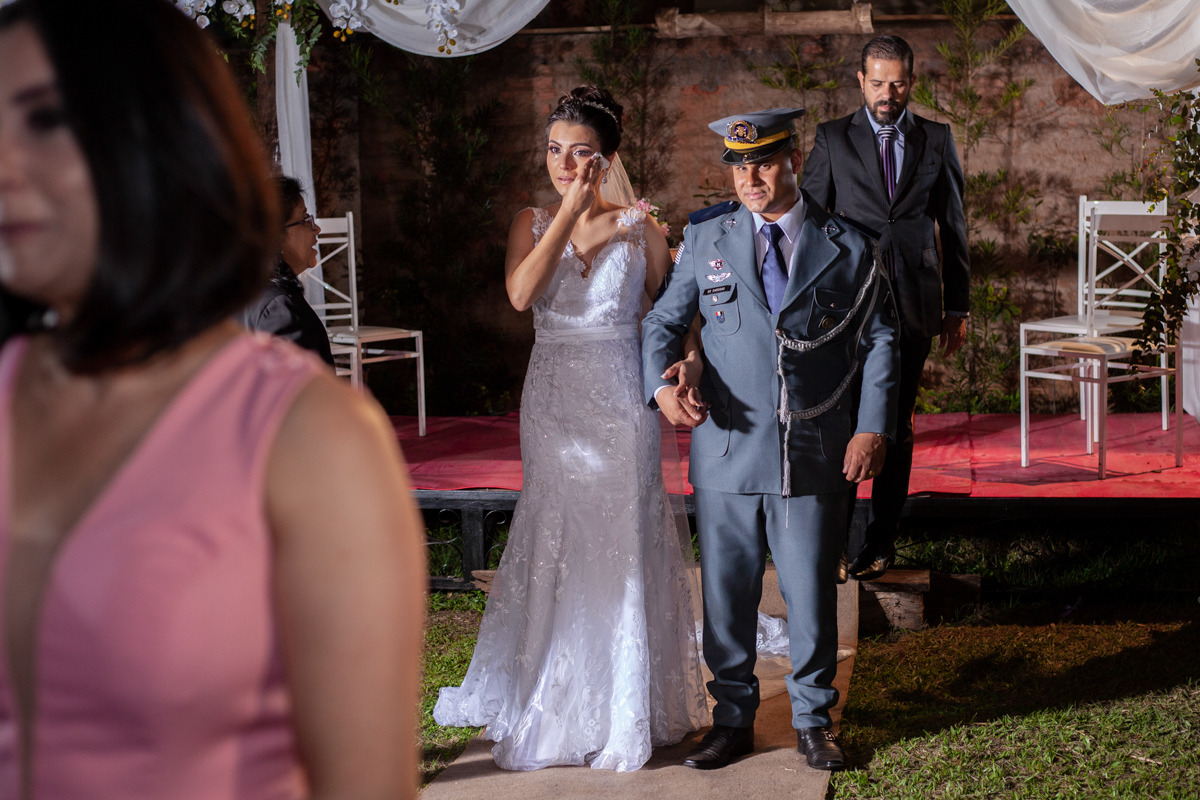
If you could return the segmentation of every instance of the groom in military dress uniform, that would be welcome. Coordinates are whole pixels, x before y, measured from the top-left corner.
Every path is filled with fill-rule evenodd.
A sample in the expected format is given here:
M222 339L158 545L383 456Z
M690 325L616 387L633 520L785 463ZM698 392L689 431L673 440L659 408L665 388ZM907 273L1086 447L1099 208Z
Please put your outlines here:
M724 138L723 163L731 165L738 202L729 202L691 214L681 250L655 304L642 323L646 399L675 423L692 426L690 480L695 488L704 599L704 656L714 677L707 687L715 699L714 726L683 763L699 769L716 769L753 750L753 725L759 701L755 642L762 578L769 547L787 607L792 672L786 678L800 753L818 770L844 767L844 754L831 729L837 642L835 574L845 532L849 483L870 479L881 467L895 416L897 364L895 315L884 302L888 289L870 233L844 219L832 217L801 193L796 182L803 156L795 146L793 121L804 109L773 109L725 118L709 126ZM699 310L705 363L700 389L710 408L707 420L698 424L660 374L680 357L681 341ZM856 415L852 415L852 387L861 377L861 393Z

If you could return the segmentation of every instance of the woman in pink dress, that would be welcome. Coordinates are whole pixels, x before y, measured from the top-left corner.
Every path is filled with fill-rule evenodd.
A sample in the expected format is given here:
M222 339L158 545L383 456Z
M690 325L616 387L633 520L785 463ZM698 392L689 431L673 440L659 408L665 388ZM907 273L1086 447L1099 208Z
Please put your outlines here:
M0 797L27 800L220 800L274 798L411 797L415 792L415 722L424 575L421 531L393 434L379 408L329 375L318 360L285 342L246 333L229 319L262 287L278 246L278 201L260 148L225 65L199 29L166 0L129 0L116 5L65 0L19 0L0 9L0 299L7 308L0 374Z

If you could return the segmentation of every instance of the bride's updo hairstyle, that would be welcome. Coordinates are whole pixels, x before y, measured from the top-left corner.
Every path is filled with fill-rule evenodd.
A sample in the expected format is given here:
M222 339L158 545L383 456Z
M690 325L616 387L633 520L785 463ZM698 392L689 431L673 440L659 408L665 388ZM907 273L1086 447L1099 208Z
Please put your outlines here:
M595 132L599 140L601 153L607 157L618 149L621 141L622 127L621 121L623 108L607 90L590 85L584 85L574 89L568 94L560 98L558 105L547 120L546 131L548 138L550 128L554 123L559 122L586 126Z

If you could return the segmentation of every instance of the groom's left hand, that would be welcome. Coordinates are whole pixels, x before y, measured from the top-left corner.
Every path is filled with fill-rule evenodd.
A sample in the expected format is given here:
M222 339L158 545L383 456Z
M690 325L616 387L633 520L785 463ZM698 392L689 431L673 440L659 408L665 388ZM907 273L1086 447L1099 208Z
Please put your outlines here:
M882 468L886 451L886 437L876 433L860 433L853 436L847 446L844 462L843 472L849 482L859 483L876 477Z

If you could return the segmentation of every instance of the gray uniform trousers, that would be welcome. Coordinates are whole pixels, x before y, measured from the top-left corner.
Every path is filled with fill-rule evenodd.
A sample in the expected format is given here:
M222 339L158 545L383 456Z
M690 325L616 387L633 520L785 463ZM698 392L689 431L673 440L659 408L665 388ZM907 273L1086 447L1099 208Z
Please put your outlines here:
M753 724L759 701L759 684L753 673L756 659L756 618L762 591L762 579L768 547L776 564L780 588L788 610L791 669L786 681L793 711L792 725L797 728L830 725L829 710L837 703L838 693L832 685L836 670L837 633L836 586L830 578L836 568L846 523L846 506L842 492L786 498L768 494L736 494L698 488L695 494L704 594L704 658L714 677L707 687L717 702L714 712L714 723L743 728Z

